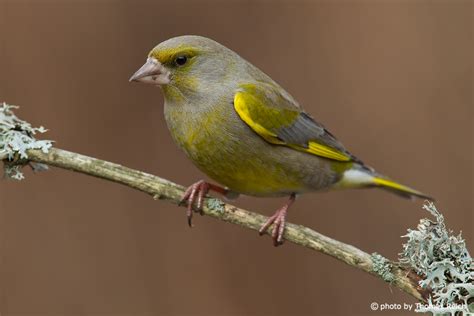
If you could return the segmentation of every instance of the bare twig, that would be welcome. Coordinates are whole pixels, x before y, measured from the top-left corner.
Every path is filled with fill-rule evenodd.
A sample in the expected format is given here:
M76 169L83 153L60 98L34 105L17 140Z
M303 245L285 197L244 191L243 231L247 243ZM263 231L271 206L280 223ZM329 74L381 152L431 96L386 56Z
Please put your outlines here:
M184 187L159 177L113 163L52 147L47 153L34 149L27 150L28 160L94 176L122 184L149 194L156 199L165 200L178 204L184 192ZM284 234L284 239L298 245L321 252L387 281L374 266L376 263L373 256L355 247L330 238L301 225L288 224ZM265 221L266 217L234 206L213 198L207 198L203 210L203 214L257 231ZM390 283L421 301L426 302L429 293L418 286L419 277L411 271L405 269L392 262L388 262L390 277Z

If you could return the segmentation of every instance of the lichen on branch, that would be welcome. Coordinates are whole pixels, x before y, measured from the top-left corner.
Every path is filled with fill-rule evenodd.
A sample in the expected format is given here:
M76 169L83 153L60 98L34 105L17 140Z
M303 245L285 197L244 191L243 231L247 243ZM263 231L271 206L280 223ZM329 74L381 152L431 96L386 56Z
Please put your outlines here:
M34 127L29 123L20 119L14 114L13 110L19 107L7 104L4 101L0 106L0 160L25 160L28 158L27 151L30 149L39 149L45 153L52 147L52 141L46 140L36 140L34 135L38 133L45 133L47 130L43 127ZM4 173L6 177L18 180L22 180L24 176L21 170L21 164L7 164L4 164ZM45 170L47 166L39 164L31 164L30 166L35 170Z
M432 201L427 203L422 207L435 217L435 221L428 219L421 219L416 230L409 229L407 234L403 236L408 240L403 246L403 251L400 255L400 263L410 267L423 278L418 283L423 288L431 288L432 294L428 301L428 305L420 306L416 311L425 312L440 313L440 309L447 306L451 306L451 311L458 311L466 313L474 313L474 270L473 261L468 251L464 240L461 235L455 236L446 228L443 215L437 209Z

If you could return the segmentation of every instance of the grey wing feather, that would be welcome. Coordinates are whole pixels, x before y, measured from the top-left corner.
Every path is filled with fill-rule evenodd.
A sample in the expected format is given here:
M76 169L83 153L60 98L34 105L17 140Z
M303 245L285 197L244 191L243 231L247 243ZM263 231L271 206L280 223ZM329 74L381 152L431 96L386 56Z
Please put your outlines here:
M301 146L307 147L309 142L312 141L326 145L348 155L352 160L363 164L360 160L346 150L342 143L337 140L323 125L317 122L305 112L300 112L299 116L293 124L287 127L284 127L278 130L277 135L280 139L288 143L297 144Z

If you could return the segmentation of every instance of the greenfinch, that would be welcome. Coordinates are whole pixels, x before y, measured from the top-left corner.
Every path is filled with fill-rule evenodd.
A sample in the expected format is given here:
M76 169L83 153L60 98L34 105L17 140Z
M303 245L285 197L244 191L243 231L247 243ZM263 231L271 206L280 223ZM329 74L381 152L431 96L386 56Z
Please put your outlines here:
M179 36L162 42L151 50L144 65L129 80L161 87L164 97L164 112L166 123L174 140L198 168L221 185L212 184L202 180L190 186L185 192L182 202L188 205L186 213L190 226L193 206L196 211L202 210L203 200L210 189L230 198L242 194L260 197L289 196L288 202L266 221L259 231L262 235L273 223L272 238L275 245L282 243L288 209L298 194L315 191L334 189L378 187L408 197L431 198L420 192L382 176L353 155L321 124L304 111L294 98L266 74L228 48L210 39L199 36Z

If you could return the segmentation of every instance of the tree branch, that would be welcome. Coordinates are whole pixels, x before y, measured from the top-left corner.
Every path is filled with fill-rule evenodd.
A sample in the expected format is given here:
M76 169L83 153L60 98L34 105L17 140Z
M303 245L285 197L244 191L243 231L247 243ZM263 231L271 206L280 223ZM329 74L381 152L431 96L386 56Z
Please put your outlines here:
M52 147L47 154L35 148L27 151L29 161L41 163L90 175L125 185L151 195L156 199L166 200L177 205L184 192L184 187L159 177L113 163ZM396 263L387 261L384 267L389 269L390 279L385 278L377 268L377 258L355 247L330 238L304 226L288 223L284 235L284 239L295 244L329 255L351 266L355 267L387 281L419 300L426 302L429 291L418 286L419 277L412 271L401 267ZM213 198L207 198L203 210L203 214L257 231L265 221L266 217L256 213L241 209Z

